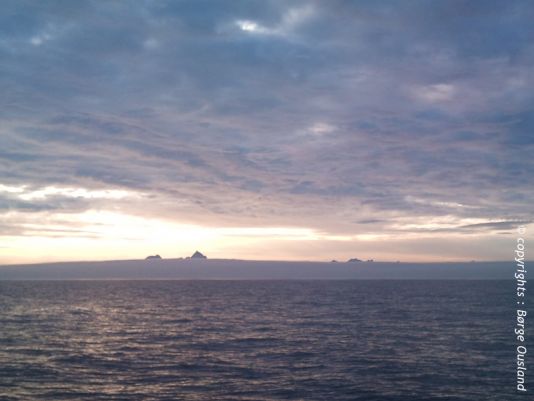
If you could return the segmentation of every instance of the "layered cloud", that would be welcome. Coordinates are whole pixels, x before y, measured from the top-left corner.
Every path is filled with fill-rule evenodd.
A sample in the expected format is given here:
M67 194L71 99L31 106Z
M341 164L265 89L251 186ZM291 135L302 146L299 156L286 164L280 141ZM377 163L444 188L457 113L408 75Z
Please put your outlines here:
M534 194L534 163L531 156L534 147L533 4L525 1L498 2L466 1L411 2L217 1L32 2L5 1L0 16L0 121L0 232L11 245L36 234L56 239L58 232L106 240L106 233L83 220L87 213L112 213L164 224L203 228L228 240L212 248L222 256L240 256L240 242L226 230L238 230L242 239L263 228L262 239L241 253L262 258L276 244L275 258L302 258L320 248L313 258L377 249L385 241L399 241L389 258L417 255L417 240L426 258L455 258L455 248L462 256L485 259L482 244L492 243L491 259L509 254L507 235L517 224L530 224Z

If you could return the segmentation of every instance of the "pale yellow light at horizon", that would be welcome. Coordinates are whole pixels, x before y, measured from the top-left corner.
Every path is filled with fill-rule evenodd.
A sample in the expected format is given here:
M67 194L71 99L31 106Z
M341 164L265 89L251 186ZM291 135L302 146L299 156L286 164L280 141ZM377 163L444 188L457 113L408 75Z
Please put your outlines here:
M340 235L324 233L310 228L296 227L209 227L187 224L108 211L91 210L81 213L32 214L40 218L22 220L16 211L2 215L13 217L15 221L21 221L19 234L3 235L0 247L0 264L60 261L128 259L141 259L156 252L166 258L186 257L198 249L212 258L225 258L275 260L308 260L327 261L331 259L344 260L354 257L387 261L464 261L477 258L473 256L481 250L465 246L465 236L452 233L440 233L439 238L428 237L428 233L365 233L350 235ZM493 254L489 245L487 260L504 259L499 253ZM479 235L471 238L491 243L495 237ZM422 241L429 246L422 248Z
M157 219L129 215L115 212L90 210L79 214L56 213L51 221L37 222L27 222L21 225L29 233L4 238L4 247L0 249L0 263L87 259L87 253L96 259L117 258L140 258L153 253L163 253L170 257L188 256L195 249L224 254L226 248L235 248L237 244L245 249L259 242L272 240L289 241L348 240L349 237L324 235L308 228L280 227L204 227L199 225L183 224Z

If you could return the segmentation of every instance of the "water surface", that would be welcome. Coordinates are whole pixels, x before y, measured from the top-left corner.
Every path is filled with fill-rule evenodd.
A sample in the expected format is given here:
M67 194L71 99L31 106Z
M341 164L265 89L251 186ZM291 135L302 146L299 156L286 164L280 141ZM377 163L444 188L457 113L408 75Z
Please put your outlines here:
M0 400L404 400L515 400L514 290L512 281L23 281L0 283Z

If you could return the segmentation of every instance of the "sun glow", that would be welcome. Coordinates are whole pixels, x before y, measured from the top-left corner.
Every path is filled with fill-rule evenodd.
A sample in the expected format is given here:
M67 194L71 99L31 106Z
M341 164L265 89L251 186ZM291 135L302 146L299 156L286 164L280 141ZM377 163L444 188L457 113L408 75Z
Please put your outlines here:
M167 258L183 257L191 254L195 249L199 249L213 257L228 257L227 249L249 249L265 243L326 240L337 241L348 241L351 237L324 234L309 228L297 227L209 227L131 215L119 212L99 210L89 210L82 213L66 213L40 214L38 219L32 218L24 221L13 234L4 237L4 246L0 250L0 263L11 263L10 257L18 255L17 262L61 260L74 260L87 259L87 254L93 255L94 259L138 259L157 252ZM5 213L5 220L22 220L21 214Z

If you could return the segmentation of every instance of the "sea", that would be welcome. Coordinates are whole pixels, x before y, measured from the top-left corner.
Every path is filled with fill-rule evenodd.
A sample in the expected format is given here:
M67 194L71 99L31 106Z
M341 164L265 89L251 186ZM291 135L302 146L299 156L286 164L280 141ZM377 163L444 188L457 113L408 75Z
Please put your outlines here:
M0 281L0 400L125 400L364 400L368 401L469 400L528 400L530 395L516 392L516 302L514 281L494 280L303 280L247 281L217 280L108 281ZM527 370L527 389L534 392L534 356L531 378Z

